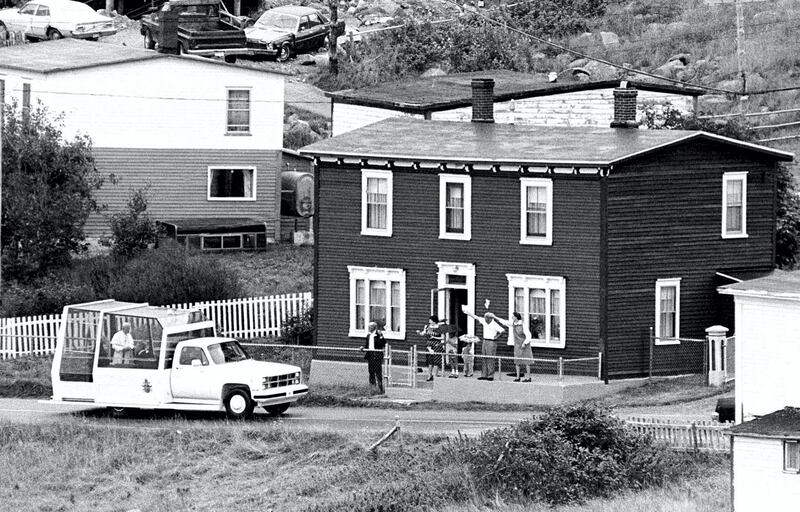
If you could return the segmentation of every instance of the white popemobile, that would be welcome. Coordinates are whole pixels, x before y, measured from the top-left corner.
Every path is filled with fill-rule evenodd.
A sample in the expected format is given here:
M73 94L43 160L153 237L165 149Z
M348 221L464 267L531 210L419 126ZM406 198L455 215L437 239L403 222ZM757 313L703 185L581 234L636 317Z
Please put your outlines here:
M110 408L118 412L128 409L159 409L225 411L229 417L237 419L249 417L257 404L273 415L280 415L294 402L308 393L308 387L302 383L301 369L296 366L252 360L235 339L216 337L215 324L205 319L200 311L150 306L145 303L134 303L106 300L67 306L63 312L52 369L53 399L48 403L87 403Z

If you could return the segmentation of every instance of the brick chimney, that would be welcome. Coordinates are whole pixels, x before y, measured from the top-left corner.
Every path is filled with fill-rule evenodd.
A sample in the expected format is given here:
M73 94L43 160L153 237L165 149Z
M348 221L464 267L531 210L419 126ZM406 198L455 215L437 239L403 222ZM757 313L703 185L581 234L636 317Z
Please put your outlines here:
M493 100L494 80L490 78L477 78L471 80L472 92L472 122L481 123L494 123L493 112L494 105Z
M634 88L629 88L627 81L622 81L619 87L615 88L613 92L614 100L614 118L610 126L613 128L637 128L639 125L636 120L638 91Z

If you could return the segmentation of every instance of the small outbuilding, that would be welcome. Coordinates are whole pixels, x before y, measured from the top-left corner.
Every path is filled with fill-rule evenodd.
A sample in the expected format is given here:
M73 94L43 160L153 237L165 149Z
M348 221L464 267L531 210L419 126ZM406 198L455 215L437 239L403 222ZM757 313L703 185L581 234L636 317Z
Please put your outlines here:
M797 365L800 360L800 272L790 272L777 270L765 276L720 287L719 293L733 296L735 304L735 371L736 381L735 404L736 424L751 418L768 414L785 406L800 407L800 372ZM800 489L800 480L796 483Z
M800 408L787 407L730 429L732 458L732 511L737 512L776 512L797 510L800 503Z

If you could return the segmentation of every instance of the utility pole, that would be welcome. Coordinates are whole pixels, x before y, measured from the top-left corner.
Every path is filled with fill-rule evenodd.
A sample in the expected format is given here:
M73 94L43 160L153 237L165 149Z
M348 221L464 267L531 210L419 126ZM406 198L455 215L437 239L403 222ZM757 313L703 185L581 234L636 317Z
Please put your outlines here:
M338 0L329 0L330 16L331 14L329 36L328 34L329 46L328 50L329 58L329 69L331 74L338 75L338 61L337 50L338 28Z
M745 32L744 27L743 6L741 0L735 0L736 22L736 26L737 62L738 72L741 79L741 92L740 101L745 99L746 91L746 75L744 69L744 61L745 53L744 46Z
M2 289L2 184L3 162L3 145L2 143L4 131L4 119L5 97L5 80L0 79L0 292Z

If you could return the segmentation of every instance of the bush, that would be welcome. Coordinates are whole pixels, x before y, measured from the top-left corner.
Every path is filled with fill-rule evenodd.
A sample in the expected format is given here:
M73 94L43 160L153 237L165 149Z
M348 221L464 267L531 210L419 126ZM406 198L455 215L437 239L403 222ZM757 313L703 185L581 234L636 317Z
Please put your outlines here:
M314 311L313 307L307 307L301 314L292 316L283 322L279 339L279 343L286 344L311 345L313 343Z
M112 232L111 239L106 245L110 245L115 256L129 258L136 256L146 249L157 242L160 232L159 225L147 214L149 183L144 189L131 190L127 204L127 210L111 216L109 220Z
M582 405L551 409L541 420L525 421L514 427L486 432L475 441L461 440L455 451L465 454L465 461L479 490L488 495L497 494L509 501L537 500L553 504L580 501L593 497L607 496L616 491L628 488L641 488L665 482L668 478L678 476L675 463L677 456L652 442L650 438L632 432L621 422L600 409Z
M2 306L0 306L0 317L13 317L52 314L61 312L64 305L91 301L96 299L97 295L90 285L77 282L67 281L55 276L47 276L26 284L14 283L5 285L2 296Z
M126 263L118 272L115 281L110 284L107 295L121 301L146 302L156 305L163 305L213 300L221 300L239 297L242 291L236 275L217 261L194 256L185 248L170 240L166 240L158 249L144 252L141 256Z

